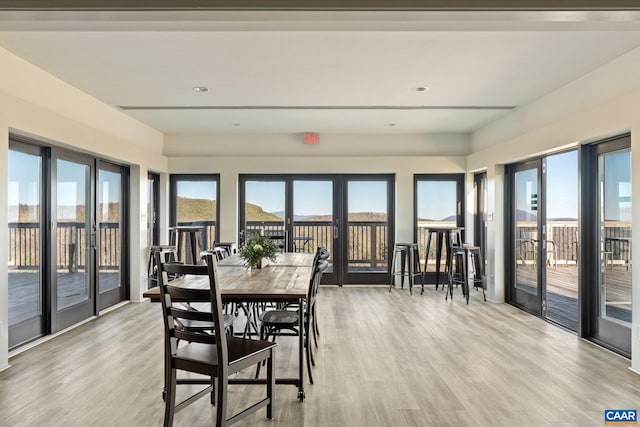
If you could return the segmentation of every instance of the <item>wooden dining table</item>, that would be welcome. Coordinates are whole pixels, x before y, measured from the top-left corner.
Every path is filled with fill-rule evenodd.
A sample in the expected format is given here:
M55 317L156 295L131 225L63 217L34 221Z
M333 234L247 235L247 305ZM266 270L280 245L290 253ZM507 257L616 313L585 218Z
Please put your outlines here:
M308 292L314 254L302 253L281 253L276 256L276 261L265 261L261 269L249 269L245 267L241 258L237 255L233 255L222 260L217 263L218 277L221 295L223 303L266 303L270 302L283 303L297 303L302 308ZM298 399L302 401L305 397L303 376L304 360L304 345L303 310L298 310L299 315L298 354L299 365L297 378L276 378L276 384L290 384L298 387ZM202 300L188 302L209 302L209 284L208 277L198 276L184 276L171 281L171 286L182 286L190 288L208 290L202 293ZM158 287L154 287L143 293L144 298L149 298L152 302L160 302L160 292ZM244 383L258 383L266 381L261 379L239 379L229 382Z

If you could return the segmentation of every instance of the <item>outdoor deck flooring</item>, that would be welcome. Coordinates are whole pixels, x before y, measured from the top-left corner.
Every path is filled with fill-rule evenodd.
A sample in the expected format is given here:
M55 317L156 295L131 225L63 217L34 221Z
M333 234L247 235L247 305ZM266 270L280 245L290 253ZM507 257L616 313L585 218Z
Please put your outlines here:
M39 274L31 272L10 272L8 281L9 311L9 324L12 325L24 320L28 319L37 314L40 307L40 291ZM86 299L85 278L84 272L68 273L58 273L57 281L58 287L58 307L67 307ZM107 290L119 286L119 273L109 272L100 272L99 277L101 290Z

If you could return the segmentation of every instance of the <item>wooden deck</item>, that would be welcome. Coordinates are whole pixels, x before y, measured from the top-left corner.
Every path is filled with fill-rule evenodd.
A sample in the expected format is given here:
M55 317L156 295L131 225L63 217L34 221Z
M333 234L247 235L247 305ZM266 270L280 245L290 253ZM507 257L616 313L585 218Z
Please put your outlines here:
M564 266L558 265L557 268L547 267L547 317L575 330L577 324L578 274L578 267L574 265ZM604 272L604 278L606 285L606 309L608 315L627 322L631 322L631 269L627 269L627 265L619 264L607 266ZM536 270L531 266L525 266L518 264L517 271L518 284L522 288L535 288L536 280Z
M39 274L34 272L10 272L8 281L9 325L13 325L37 315L41 308ZM86 299L87 297L84 272L70 273L66 272L59 274L57 278L58 290L58 308L68 307ZM100 272L99 277L101 290L113 289L119 285L119 272Z

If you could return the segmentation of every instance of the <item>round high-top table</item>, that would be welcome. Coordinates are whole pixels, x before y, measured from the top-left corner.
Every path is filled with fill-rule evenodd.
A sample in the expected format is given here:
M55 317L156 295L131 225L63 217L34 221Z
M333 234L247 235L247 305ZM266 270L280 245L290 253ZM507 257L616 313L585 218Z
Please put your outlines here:
M451 249L453 244L452 239L452 234L456 234L456 244L460 246L462 239L461 233L464 228L456 226L432 226L424 228L427 230L427 242L425 258L425 265L424 272L426 281L426 275L432 236L435 234L436 238L436 291L440 283L441 259L443 244L446 252L445 272L450 272L451 266ZM423 288L421 293L425 292Z

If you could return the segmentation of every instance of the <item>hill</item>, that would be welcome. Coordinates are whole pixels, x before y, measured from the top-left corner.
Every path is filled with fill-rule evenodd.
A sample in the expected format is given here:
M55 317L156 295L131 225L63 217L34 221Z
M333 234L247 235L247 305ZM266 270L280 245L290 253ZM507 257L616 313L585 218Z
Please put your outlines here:
M215 221L217 205L217 201L208 199L201 199L178 197L178 218L180 218L180 222L184 222L201 221L207 219ZM255 204L247 203L246 208L246 221L283 221L283 219L271 213L264 211L263 208Z

